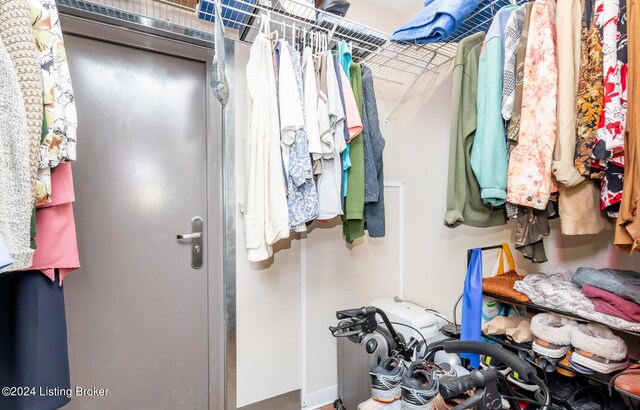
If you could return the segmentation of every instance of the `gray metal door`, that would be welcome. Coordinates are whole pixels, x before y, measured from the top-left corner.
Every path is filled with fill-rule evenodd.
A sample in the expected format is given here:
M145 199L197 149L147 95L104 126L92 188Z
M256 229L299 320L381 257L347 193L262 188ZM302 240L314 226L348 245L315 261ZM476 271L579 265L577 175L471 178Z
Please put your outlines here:
M206 126L206 68L204 63L67 34L65 41L77 104L79 145L78 159L73 168L76 194L75 210L82 269L72 274L65 282L72 386L93 387L109 389L105 397L73 397L68 409L129 409L144 410L207 409L209 398L208 361L208 268L205 256L203 268L193 269L190 241L178 241L175 235L191 232L192 217L206 217ZM203 233L208 225L205 218Z

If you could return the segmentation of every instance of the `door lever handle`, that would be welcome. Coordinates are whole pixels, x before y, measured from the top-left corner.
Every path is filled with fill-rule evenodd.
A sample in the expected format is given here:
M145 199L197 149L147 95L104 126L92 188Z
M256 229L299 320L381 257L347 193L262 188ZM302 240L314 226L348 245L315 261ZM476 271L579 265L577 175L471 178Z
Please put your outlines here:
M194 269L198 269L202 268L204 264L203 253L204 248L203 243L204 229L202 217L194 217L191 222L192 233L177 234L176 236L177 240L191 240L191 267Z
M198 239L202 238L202 233L200 232L193 232L195 233L179 234L177 235L177 239L182 240L189 240Z

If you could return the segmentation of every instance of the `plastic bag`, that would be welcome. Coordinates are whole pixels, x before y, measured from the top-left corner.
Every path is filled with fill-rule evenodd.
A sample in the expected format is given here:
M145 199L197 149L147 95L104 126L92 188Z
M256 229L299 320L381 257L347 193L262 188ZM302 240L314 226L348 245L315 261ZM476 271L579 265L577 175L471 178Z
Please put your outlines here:
M321 3L317 7L321 10L325 11L329 13L343 17L345 16L350 6L350 2L346 0L325 0L320 2L316 2L316 4Z
M221 9L221 0L217 0L215 3L215 22L214 41L215 49L210 72L210 85L216 98L219 100L223 108L225 107L228 102L229 96L229 87L225 72L225 58L224 37L225 39L224 27Z

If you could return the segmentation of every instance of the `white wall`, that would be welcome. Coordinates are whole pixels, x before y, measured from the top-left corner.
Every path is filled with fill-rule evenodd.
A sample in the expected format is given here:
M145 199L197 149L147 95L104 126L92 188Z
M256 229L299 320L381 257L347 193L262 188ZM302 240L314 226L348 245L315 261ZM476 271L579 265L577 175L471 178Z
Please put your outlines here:
M238 215L237 301L238 305L238 405L241 406L301 388L300 325L300 275L304 268L307 279L307 390L312 400L315 392L330 392L337 382L335 341L329 333L328 326L336 323L335 310L365 305L377 298L399 295L399 267L405 263L405 298L439 310L450 316L453 303L461 291L465 273L466 252L468 248L513 242L513 226L484 229L464 227L446 228L443 223L446 193L451 89L451 75L446 75L439 85L430 80L422 82L382 129L387 142L385 152L385 180L405 183L404 236L400 239L400 189L391 187L385 189L387 212L387 238L360 240L352 246L344 244L340 224L314 224L304 241L304 265L301 267L301 241L297 239L284 243L271 262L262 265L248 264L244 247L242 217ZM532 272L557 266L573 268L581 265L622 267L640 269L640 261L612 249L612 232L590 237L562 237L555 223L552 235L545 241L549 262L537 267L518 258L518 266ZM403 21L403 17L384 7L362 0L354 1L348 17L390 33ZM247 47L239 46L237 53L238 106L237 125L239 151L242 143L242 129L246 126L244 74L248 53ZM402 93L402 88L380 81L376 86L380 116L383 121ZM486 258L488 265L495 256L488 254Z

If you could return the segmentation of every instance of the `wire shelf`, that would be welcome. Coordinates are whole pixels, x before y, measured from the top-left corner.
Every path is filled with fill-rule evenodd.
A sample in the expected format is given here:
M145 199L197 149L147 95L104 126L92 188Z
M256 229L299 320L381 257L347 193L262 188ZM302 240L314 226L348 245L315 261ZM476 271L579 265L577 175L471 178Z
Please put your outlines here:
M450 65L456 54L458 42L470 34L486 30L497 9L515 2L507 0L483 0L478 7L456 30L445 42L423 44L390 42L391 35L356 22L314 8L314 0L56 0L62 11L99 19L106 18L140 26L209 45L213 42L215 1L222 3L222 16L226 37L251 44L257 34L262 21L266 19L272 31L276 31L281 38L302 38L305 32L313 32L327 39L331 47L341 40L347 41L351 46L354 61L366 64L371 68L376 78L405 87L405 93L391 113L400 105L419 80L434 82ZM526 0L517 0L518 5Z

